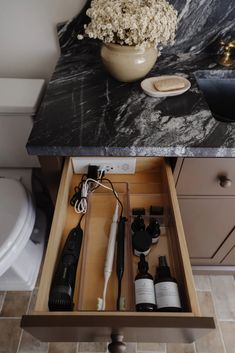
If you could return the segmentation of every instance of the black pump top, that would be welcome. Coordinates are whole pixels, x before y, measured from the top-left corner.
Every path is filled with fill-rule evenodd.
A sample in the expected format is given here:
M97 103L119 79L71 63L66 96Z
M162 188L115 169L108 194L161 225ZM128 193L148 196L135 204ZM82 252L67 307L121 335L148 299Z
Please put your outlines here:
M157 274L159 278L170 277L171 277L170 269L167 264L166 256L159 256L159 267L157 269Z
M144 220L141 215L138 215L134 220L131 225L131 228L133 232L142 231L146 230L145 229L145 228Z
M139 272L143 274L148 272L149 266L148 267L148 263L149 262L145 261L145 256L144 254L140 254L140 261L138 263L138 268Z
M149 225L147 226L146 231L150 233L149 234L153 237L161 235L160 234L160 226L157 220L153 218L151 218L150 221Z
M162 267L168 266L167 263L166 256L159 256L159 266Z

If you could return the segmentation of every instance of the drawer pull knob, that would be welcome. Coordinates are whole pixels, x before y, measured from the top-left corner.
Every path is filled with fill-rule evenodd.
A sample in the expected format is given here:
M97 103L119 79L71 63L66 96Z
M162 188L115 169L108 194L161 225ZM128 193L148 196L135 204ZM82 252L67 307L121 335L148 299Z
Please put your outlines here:
M219 179L219 183L222 188L227 188L231 187L232 183L232 182L233 181L225 176L220 176Z
M111 338L112 342L108 345L108 351L111 353L125 353L126 351L126 345L123 341L123 336L120 334L111 334Z

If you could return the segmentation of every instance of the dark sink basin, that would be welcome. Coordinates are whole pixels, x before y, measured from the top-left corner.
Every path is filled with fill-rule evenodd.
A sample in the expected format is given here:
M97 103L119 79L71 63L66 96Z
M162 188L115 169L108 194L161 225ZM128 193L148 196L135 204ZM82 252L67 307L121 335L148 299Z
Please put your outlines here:
M235 70L214 70L210 71L205 70L203 71L198 71L194 73L198 84L203 93L211 111L214 118L220 121L227 122L235 122Z

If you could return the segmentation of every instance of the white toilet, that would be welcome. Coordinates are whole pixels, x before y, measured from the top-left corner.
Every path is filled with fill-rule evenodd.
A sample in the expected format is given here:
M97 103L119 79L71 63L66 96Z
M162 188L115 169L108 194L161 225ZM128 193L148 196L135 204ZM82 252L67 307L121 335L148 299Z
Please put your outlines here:
M25 147L33 122L33 115L35 114L43 92L44 80L24 79L16 79L0 78L0 291L19 290L32 290L35 286L42 258L44 247L44 241L46 230L46 218L44 214L41 210L35 208L33 198L31 194L32 190L31 184L32 170L33 167L39 167L39 163L37 157L28 155Z

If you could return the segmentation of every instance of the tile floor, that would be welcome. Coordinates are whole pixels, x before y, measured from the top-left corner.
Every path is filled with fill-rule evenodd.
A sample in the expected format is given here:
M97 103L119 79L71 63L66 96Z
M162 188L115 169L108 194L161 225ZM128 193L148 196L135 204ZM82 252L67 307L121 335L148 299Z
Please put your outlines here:
M194 344L179 344L127 343L127 353L212 353L235 353L235 281L233 276L195 276L195 282L201 309L203 315L214 316L216 320L216 329L207 335L199 339ZM37 288L32 292L0 292L0 353L64 353L97 352L101 353L107 351L107 343L42 343L35 339L30 335L20 329L20 318L23 313L29 313L34 306Z

